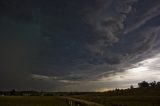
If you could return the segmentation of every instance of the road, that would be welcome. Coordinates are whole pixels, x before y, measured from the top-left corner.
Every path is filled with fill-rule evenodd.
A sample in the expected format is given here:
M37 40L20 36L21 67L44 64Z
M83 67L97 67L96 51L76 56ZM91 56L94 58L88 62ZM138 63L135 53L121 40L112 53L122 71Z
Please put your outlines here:
M92 102L88 101L75 98L69 97L62 97L66 99L66 101L69 105L70 106L85 106L83 105L88 106L105 106L94 102Z

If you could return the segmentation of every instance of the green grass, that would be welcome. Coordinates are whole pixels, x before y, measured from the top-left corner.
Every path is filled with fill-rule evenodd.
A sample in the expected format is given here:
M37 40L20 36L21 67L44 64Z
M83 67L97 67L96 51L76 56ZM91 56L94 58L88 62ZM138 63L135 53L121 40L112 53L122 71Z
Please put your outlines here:
M71 97L80 99L81 100L85 100L101 104L105 106L160 106L160 96L148 96L144 95L142 96L138 95L126 96L107 96L103 94L81 94L83 95L79 95L71 96ZM68 106L66 101L65 98L56 96L0 96L0 106Z
M92 96L83 95L81 96L75 96L75 98L77 98L90 101L96 102L105 106L160 106L160 96L109 96L111 97L107 96L94 96L96 95Z
M0 106L69 106L67 105L65 100L59 97L51 97L45 96L47 97L41 96L2 96L4 97L0 97Z
M82 100L92 101L103 105L106 106L160 106L160 96L104 96L96 95L98 96L84 95L75 96L73 97L78 98ZM1 95L0 100L0 106L69 106L66 103L65 99L61 98L62 97L45 96L4 96L2 97Z

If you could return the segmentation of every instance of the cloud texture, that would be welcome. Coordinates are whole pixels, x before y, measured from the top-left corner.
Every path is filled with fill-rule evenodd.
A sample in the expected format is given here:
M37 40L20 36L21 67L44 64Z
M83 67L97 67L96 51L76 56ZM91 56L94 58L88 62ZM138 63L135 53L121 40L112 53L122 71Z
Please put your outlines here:
M158 54L160 50L160 35L160 1L142 0L75 0L56 0L52 1L48 0L42 0L38 2L33 0L22 1L20 0L0 0L0 17L0 52L1 50L0 58L0 84L3 85L1 89L8 89L13 88L22 89L26 86L29 86L34 89L57 90L61 89L63 91L71 89L74 85L86 82L90 85L83 89L88 90L94 86L95 88L100 87L101 84L91 84L92 81L97 81L103 77L107 77L111 75L114 75L118 72L124 72L126 69L131 68L134 64ZM46 84L46 87L42 86Z

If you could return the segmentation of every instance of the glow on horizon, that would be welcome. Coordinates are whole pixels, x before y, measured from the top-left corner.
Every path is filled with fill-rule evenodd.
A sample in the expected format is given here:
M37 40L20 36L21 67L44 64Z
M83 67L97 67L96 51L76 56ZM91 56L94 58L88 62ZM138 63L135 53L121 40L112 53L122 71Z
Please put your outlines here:
M127 69L125 72L121 72L114 74L116 75L111 75L108 77L103 77L98 81L103 82L105 82L110 84L112 83L113 85L108 88L107 87L102 89L99 89L99 91L105 91L105 88L107 92L108 89L123 88L128 88L131 86L129 85L134 85L134 87L137 87L137 83L141 81L145 81L144 80L149 82L156 81L160 81L160 54L159 54L153 57L142 61L134 65L134 68Z
M97 89L96 92L103 92L110 91L112 89L102 88L101 89Z

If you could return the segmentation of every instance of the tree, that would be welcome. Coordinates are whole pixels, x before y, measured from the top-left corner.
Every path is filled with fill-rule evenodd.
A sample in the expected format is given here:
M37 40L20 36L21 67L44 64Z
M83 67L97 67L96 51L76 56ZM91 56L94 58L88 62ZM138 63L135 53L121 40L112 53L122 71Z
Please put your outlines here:
M159 88L160 88L160 82L157 82L156 86Z
M139 88L144 88L149 87L149 83L145 81L141 81L143 82L138 83Z
M157 84L156 81L155 81L148 84L152 87L156 87Z
M133 89L135 87L132 85L131 84L130 89Z
M15 89L13 89L10 91L10 95L15 95L16 93Z

